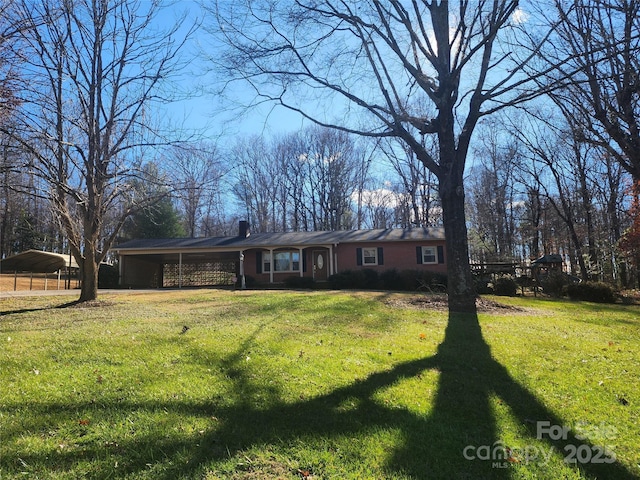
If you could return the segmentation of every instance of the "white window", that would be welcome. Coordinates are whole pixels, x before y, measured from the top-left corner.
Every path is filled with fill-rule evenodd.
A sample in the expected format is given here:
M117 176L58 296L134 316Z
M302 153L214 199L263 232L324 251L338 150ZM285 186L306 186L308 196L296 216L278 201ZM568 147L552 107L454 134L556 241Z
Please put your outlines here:
M377 265L378 263L377 252L377 248L364 248L362 249L363 261L363 265Z
M283 272L300 271L300 255L298 251L277 251L279 252L274 252L273 257L274 272ZM271 256L268 252L263 255L263 272L269 272L271 268Z
M437 251L436 247L429 246L431 247L422 247L422 263L425 264L434 264L438 262Z

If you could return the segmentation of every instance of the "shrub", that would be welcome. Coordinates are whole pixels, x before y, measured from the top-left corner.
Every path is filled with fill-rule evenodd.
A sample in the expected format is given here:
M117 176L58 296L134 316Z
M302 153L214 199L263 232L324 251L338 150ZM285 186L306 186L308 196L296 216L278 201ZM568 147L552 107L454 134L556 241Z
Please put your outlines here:
M251 288L255 287L259 285L259 282L254 277L247 275L244 276L245 280L245 285L247 288ZM241 279L238 275L236 285L238 288L241 284Z
M474 277L475 286L475 290L477 294L494 294L494 288L486 278L482 277Z
M406 270L398 271L394 269L386 270L379 274L376 270L369 269L350 271L349 270L330 276L328 280L331 288L338 289L378 289L408 291L424 290L436 292L446 292L447 276L440 273L430 272L426 272L415 270Z
M506 276L497 278L494 284L494 294L502 296L516 296L518 286L515 280L510 277Z
M446 292L447 288L447 275L435 272L425 271L417 271L417 280L418 284L416 288L417 290L418 288L432 292Z
M104 264L100 264L98 274L98 284L99 288L117 288L119 285L119 272L117 267L112 265L106 264L102 263Z
M360 271L362 273L361 284L355 288L374 289L380 288L379 274L376 270L368 269L364 269Z
M289 288L301 288L308 289L313 288L315 283L313 278L307 277L291 276L284 279L284 284Z
M383 289L388 290L405 290L403 283L404 283L403 277L400 274L396 269L384 270L380 275L380 282Z
M590 281L576 284L568 285L566 291L569 298L573 300L588 301L600 303L615 303L616 299L616 294L612 286L603 282L588 282Z
M354 288L354 276L352 271L348 270L329 276L328 281L333 289L347 289Z
M516 280L517 285L521 287L522 288L532 288L534 285L534 281L531 277L523 275L524 276L517 277Z
M399 273L399 280L397 286L390 289L393 289L408 291L415 291L420 289L420 285L419 272L416 270L404 270Z
M567 277L564 273L560 272L550 272L547 277L540 282L544 293L556 297L561 297L564 293L565 288L569 282Z

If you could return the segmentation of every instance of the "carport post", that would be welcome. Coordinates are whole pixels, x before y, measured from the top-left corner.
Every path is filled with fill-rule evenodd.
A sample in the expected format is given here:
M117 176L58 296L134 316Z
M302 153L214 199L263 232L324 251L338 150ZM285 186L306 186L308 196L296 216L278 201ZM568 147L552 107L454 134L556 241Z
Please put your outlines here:
M71 289L71 264L72 254L71 247L69 244L69 261L67 270L67 274L68 280L67 279L68 286L69 287L64 289Z

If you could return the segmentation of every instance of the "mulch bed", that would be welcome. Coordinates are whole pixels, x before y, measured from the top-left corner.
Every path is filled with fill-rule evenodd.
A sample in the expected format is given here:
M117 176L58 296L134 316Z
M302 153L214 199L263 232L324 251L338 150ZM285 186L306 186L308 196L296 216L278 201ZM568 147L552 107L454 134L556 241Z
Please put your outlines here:
M422 295L396 297L388 299L384 302L388 305L400 308L407 308L426 309L444 311L448 310L448 299L446 295ZM491 300L483 298L479 298L476 302L478 312L487 313L506 313L525 312L526 310L519 307L507 305Z

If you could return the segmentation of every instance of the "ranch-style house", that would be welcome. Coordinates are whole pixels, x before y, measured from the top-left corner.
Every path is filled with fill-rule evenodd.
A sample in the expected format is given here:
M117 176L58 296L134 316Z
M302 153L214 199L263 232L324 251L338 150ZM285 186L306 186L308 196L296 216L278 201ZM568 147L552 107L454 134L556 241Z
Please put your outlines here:
M445 240L443 228L374 229L369 230L268 233L249 233L247 221L240 221L238 236L167 239L143 239L127 241L112 248L119 255L120 283L123 287L144 288L204 286L239 284L244 288L247 278L261 284L277 284L292 276L307 277L319 282L326 281L331 275L349 270L374 269L380 273L387 269L406 270L426 270L446 274Z

